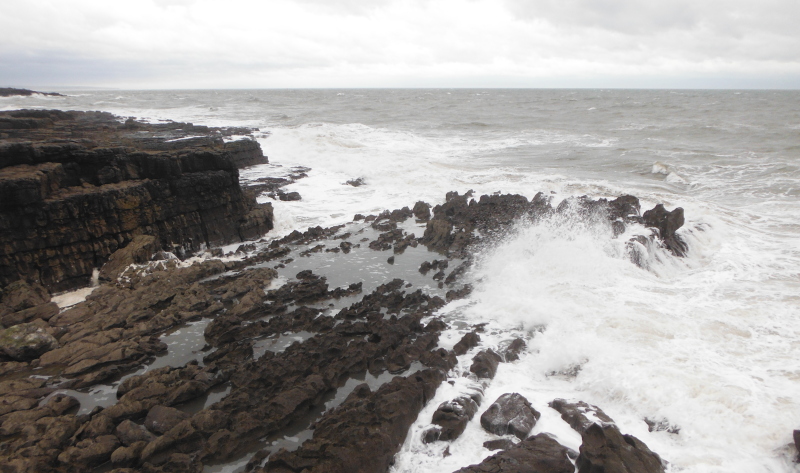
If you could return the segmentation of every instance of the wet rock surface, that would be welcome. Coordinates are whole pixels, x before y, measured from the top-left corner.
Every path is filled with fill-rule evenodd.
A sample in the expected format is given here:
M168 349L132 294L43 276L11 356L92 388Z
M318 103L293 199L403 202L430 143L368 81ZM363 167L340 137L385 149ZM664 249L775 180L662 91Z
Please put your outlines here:
M525 439L535 425L541 414L533 408L525 397L517 393L508 393L501 396L484 412L480 419L481 425L486 431L499 435L511 434L520 439Z
M501 452L489 457L479 464L460 469L455 473L572 473L576 470L568 457L568 449L546 434L537 434Z
M0 113L0 126L7 125L0 140L0 263L0 286L19 280L38 283L52 290L63 290L88 283L94 269L102 266L115 251L128 245L139 234L155 236L157 248L177 252L197 252L201 247L244 240L262 235L272 228L272 210L270 206L257 204L252 196L244 192L238 183L238 167L266 161L257 142L249 140L234 144L225 142L222 138L243 130L215 129L182 123L149 124L129 119L124 122L109 113L20 110Z

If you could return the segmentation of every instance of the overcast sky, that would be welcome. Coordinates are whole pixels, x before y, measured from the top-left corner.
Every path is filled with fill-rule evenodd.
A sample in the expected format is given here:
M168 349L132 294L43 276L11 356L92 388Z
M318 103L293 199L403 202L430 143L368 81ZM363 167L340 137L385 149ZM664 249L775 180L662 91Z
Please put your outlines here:
M0 0L0 86L93 86L133 88L400 87L517 87L800 88L800 0L742 0L720 1L686 0L275 0L256 1L242 0Z

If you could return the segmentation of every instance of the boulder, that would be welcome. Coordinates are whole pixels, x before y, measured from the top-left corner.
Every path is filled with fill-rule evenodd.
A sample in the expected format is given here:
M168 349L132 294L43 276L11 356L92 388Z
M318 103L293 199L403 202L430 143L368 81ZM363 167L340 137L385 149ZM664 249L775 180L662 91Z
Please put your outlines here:
M479 464L465 467L454 473L574 473L575 469L568 457L568 449L546 434L539 434L510 447L503 451L487 458Z
M483 414L480 419L482 427L489 432L499 435L511 434L521 439L525 439L535 425L541 414L533 408L525 397L517 393L507 393L499 397Z
M561 418L571 426L577 432L582 433L590 426L595 423L606 424L612 424L615 422L598 407L581 401L574 402L561 399L556 399L549 403L549 406L557 411L561 414Z
M474 331L473 331L466 334L454 345L453 350L456 355L463 355L470 349L476 346L480 340L480 336Z
M129 447L138 442L150 442L156 437L143 426L135 423L130 420L125 420L116 427L114 433L125 447Z
M126 246L115 251L100 271L100 278L104 280L114 280L127 268L132 264L142 264L148 262L153 254L157 251L156 238L150 235L138 235L131 240Z
M156 433L163 434L170 430L184 420L189 418L189 415L177 409L160 405L151 408L145 419L144 426L149 430Z
M657 228L665 247L677 256L685 256L687 249L687 244L675 233L685 222L683 209L679 207L670 212L666 210L663 204L658 204L652 209L645 212L642 216L642 220L645 226Z
M503 352L503 357L506 362L510 362L518 360L520 354L527 346L524 340L520 338L515 338Z
M642 442L634 436L622 434L616 425L592 423L582 434L582 443L576 465L578 473L593 473L597 472L612 473L663 473L665 469L663 462L657 454L653 452Z
M514 441L508 438L503 438L499 439L491 440L483 443L484 448L491 450L506 450L515 446L516 445Z
M413 207L412 211L416 219L424 221L430 219L431 213L430 208L432 207L428 204L422 201L418 201Z
M499 364L502 360L500 356L490 349L479 352L473 359L473 362L469 370L479 378L493 379L495 375Z
M451 401L447 401L441 404L434 413L432 417L432 423L441 428L435 430L439 433L434 440L455 440L463 433L468 423L473 417L477 411L478 407L477 403L472 399L468 397L459 397ZM427 440L430 435L426 435ZM429 443L429 440L424 443Z
M53 350L59 346L58 341L43 329L35 324L31 323L21 324L0 331L0 350L14 360L23 361L28 361L36 359L46 352Z

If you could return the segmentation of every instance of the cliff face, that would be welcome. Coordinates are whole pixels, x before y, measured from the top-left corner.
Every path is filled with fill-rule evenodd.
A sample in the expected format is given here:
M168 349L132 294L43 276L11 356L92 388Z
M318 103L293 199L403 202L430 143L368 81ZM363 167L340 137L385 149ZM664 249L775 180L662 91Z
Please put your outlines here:
M250 140L225 143L222 138L227 131L176 123L150 125L129 120L123 123L104 113L18 111L0 114L0 229L0 286L19 279L39 283L53 290L61 290L88 282L94 268L99 268L115 250L125 246L138 234L153 235L161 248L178 253L197 251L205 246L229 243L258 237L272 228L272 209L270 205L259 205L239 187L237 167L266 161L257 142Z

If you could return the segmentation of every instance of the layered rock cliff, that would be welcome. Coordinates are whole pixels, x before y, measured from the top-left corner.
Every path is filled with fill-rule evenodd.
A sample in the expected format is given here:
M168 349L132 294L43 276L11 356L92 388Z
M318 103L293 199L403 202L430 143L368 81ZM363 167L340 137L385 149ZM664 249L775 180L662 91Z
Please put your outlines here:
M272 229L272 209L269 204L260 205L238 185L238 167L267 162L257 142L250 140L224 142L224 137L251 131L240 129L214 129L181 123L147 124L130 119L124 122L110 114L97 112L15 111L0 113L0 287L20 279L41 284L52 290L61 290L87 283L94 269L103 265L111 254L141 234L155 236L157 247L178 253L190 253L204 247L256 238Z

